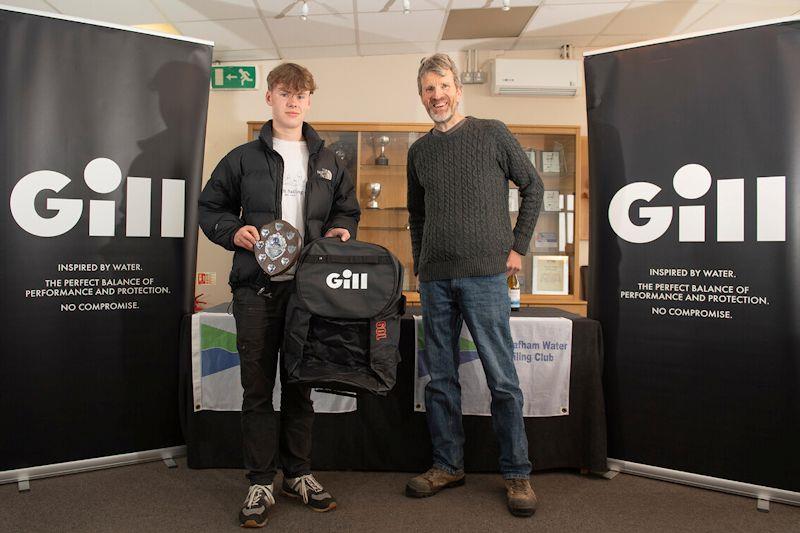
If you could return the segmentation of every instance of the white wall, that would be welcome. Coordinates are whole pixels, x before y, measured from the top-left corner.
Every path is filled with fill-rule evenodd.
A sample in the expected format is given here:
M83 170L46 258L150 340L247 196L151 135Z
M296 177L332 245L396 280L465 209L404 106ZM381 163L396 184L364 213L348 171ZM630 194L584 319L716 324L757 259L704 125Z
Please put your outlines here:
M410 55L376 56L295 60L313 72L318 89L312 98L312 106L306 121L355 122L406 122L431 123L417 95L416 74L422 54ZM266 74L280 62L276 61L255 62L261 80L261 88L257 91L212 91L209 104L203 183L207 180L218 161L231 149L247 141L247 121L267 120L272 116L264 100ZM511 124L562 125L581 125L582 135L586 135L585 95L582 89L575 98L500 97L491 95L489 84L464 86L462 113L483 118L495 118ZM197 272L216 272L217 284L197 286L195 294L204 293L203 299L209 306L230 300L230 292L227 283L232 254L211 243L200 233ZM496 52L482 51L479 58L480 64L495 56L537 58L558 58L558 51ZM452 54L459 65L465 65L465 54ZM575 57L580 57L581 51L575 50Z

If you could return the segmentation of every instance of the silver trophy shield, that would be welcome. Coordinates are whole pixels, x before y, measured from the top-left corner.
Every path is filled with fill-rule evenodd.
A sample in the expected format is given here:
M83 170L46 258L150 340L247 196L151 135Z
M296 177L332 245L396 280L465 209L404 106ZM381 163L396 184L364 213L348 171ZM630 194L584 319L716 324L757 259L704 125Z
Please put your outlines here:
M367 203L366 207L371 209L375 209L380 208L376 198L380 195L381 189L381 183L376 182L372 182L367 184L368 191L369 195L369 199Z
M259 232L259 240L255 243L253 251L259 265L269 277L278 276L291 268L299 257L302 246L302 237L297 229L284 220L277 220L269 224L262 226Z

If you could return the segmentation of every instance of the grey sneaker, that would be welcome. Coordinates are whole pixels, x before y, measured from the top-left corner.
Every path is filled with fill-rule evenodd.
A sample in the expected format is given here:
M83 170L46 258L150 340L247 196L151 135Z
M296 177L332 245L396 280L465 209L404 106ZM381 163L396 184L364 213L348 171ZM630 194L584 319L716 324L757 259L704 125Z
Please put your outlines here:
M409 480L406 486L405 491L406 496L419 498L431 496L446 488L454 487L464 485L465 481L465 476L463 472L458 472L455 474L451 474L437 467L433 467L426 472Z
M239 514L240 527L253 528L259 528L265 526L268 520L267 512L270 507L276 503L272 492L273 488L273 484L265 485L261 485L255 484L250 486L249 490L242 509Z
M319 512L324 512L332 510L337 507L337 503L330 493L324 489L320 483L316 480L312 474L308 474L295 478L284 478L282 485L282 493L293 498L301 498L304 504L308 505L313 510Z
M532 516L535 513L537 505L537 498L528 479L505 479L507 494L508 509L514 516L526 517Z

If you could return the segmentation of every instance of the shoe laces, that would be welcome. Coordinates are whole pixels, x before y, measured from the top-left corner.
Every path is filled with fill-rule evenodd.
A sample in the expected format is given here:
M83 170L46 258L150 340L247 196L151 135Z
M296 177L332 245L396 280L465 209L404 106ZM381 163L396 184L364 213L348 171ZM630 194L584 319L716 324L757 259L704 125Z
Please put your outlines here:
M433 467L435 468L431 468L422 475L423 478L432 483L434 483L438 478L443 477L451 476L453 475L441 469Z
M431 482L435 481L436 478L439 477L441 471L437 469L433 468L431 468L423 474L422 475L423 478L428 481Z
M529 480L525 479L515 479L513 478L509 480L509 486L512 493L518 493L527 494L529 486Z
M302 498L306 505L309 497L308 493L309 488L312 492L317 493L321 492L324 490L321 484L316 480L312 474L308 474L298 477L293 483L293 488L295 488Z
M276 504L272 491L272 485L263 485L255 484L250 486L247 496L245 500L245 505L248 509L256 506L260 497L263 497L266 501L268 506Z

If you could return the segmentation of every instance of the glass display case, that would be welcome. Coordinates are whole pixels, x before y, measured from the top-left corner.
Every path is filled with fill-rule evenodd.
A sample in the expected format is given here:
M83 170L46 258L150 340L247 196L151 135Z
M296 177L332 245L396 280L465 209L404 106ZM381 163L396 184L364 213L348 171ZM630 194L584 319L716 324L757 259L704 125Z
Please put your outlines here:
M575 193L582 191L580 172L579 127L508 126L538 171L544 184L544 201L532 238L529 253L524 256L522 270L518 276L522 291L521 304L558 307L582 315L586 315L586 302L579 298L579 244L581 237L582 203ZM404 286L409 303L418 302L417 279L413 276L411 247L406 206L406 161L409 146L431 128L430 124L340 123L313 123L315 128L327 144L345 164L354 180L362 213L358 236L359 240L380 244L393 252L404 265ZM515 185L509 184L509 213L514 225L520 200ZM248 138L256 139L264 122L248 122Z

